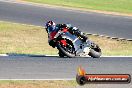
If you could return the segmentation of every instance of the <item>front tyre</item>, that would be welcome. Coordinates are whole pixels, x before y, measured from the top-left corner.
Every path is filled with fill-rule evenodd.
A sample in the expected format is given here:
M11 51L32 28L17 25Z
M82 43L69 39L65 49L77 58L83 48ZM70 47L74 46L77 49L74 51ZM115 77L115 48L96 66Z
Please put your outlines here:
M89 53L89 57L90 56L94 58L99 58L101 55L102 54L101 51L100 47L98 45L94 45L97 47L91 48L91 49Z

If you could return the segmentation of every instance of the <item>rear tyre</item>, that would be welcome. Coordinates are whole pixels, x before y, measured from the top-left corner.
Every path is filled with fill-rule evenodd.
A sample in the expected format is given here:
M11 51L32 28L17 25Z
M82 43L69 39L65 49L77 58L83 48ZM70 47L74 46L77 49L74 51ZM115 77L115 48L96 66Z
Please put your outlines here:
M65 55L70 58L72 58L76 56L75 54L75 50L73 45L71 41L67 39L65 39L67 43L67 45L65 46L62 44L58 42L57 47L59 50L60 51Z
M60 51L59 51L58 55L59 53L59 57L65 57L66 55Z

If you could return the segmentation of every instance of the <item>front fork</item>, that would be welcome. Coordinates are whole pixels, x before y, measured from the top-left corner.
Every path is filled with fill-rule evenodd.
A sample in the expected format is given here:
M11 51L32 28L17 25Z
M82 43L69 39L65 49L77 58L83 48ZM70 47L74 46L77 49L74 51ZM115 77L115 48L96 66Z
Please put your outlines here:
M96 44L92 41L91 40L87 40L86 42L89 47L92 48L96 48Z

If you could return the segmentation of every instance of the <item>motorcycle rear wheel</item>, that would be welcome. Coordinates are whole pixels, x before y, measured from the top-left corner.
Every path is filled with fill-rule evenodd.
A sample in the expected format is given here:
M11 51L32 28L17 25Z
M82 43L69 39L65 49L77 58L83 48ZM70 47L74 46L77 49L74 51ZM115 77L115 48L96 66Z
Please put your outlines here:
M66 56L63 52L59 51L58 53L60 58L61 56L62 58Z
M65 55L70 58L72 58L76 56L74 52L73 54L74 50L74 47L71 41L67 39L65 39L67 43L67 46L65 46L58 42L57 47L59 50L60 51ZM69 46L70 46L71 48L70 52L69 49L66 48ZM71 47L71 46L72 46L73 47Z

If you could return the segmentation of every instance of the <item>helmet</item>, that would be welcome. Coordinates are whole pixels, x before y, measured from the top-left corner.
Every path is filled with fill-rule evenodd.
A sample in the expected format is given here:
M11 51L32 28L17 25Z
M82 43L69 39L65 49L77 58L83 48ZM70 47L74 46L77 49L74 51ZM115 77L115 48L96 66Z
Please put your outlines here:
M53 31L54 31L56 25L55 22L51 21L48 21L46 24L46 31L49 33Z

